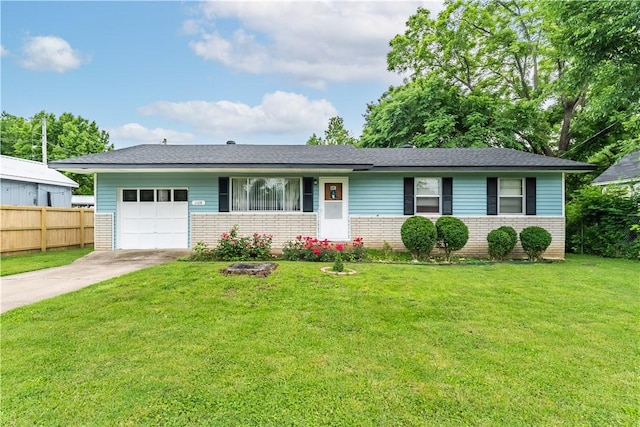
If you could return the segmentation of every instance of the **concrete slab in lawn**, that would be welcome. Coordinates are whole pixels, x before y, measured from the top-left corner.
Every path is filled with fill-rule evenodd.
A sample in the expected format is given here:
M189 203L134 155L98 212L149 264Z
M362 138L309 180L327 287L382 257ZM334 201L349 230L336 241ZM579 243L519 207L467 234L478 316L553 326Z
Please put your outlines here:
M80 289L86 286L151 266L166 263L188 255L192 252L188 250L121 250L118 251L93 252L75 261L69 265L7 276L0 278L1 297L0 306L0 313L18 307L26 305L62 294Z

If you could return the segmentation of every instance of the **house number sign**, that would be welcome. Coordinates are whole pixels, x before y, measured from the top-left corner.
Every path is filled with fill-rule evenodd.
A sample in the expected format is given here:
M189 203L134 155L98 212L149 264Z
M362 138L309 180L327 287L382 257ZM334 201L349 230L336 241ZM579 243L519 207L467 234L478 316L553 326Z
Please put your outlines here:
M195 206L203 206L205 205L205 201L203 200L194 200L190 203Z

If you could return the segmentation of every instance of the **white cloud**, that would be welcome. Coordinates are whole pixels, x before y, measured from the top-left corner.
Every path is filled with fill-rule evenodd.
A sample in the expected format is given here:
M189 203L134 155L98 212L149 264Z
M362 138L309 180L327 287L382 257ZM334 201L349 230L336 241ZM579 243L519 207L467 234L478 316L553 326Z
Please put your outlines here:
M78 51L73 49L67 41L59 37L53 36L37 36L35 37L29 37L23 46L23 52L24 58L21 62L23 67L34 71L51 71L61 73L80 67L84 63L90 62L90 58Z
M4 46L0 45L0 57L3 57L9 54L10 53Z
M199 4L200 22L191 17L184 25L191 33L198 32L199 38L190 42L190 46L196 54L207 60L217 61L226 66L252 73L279 72L290 74L311 85L321 87L328 81L346 82L367 80L388 82L397 81L396 77L387 72L386 55L389 49L389 41L397 34L404 32L407 19L421 6L429 8L434 13L442 9L442 2L398 1L375 1L361 2L339 1L310 2L294 1L224 2L213 1ZM226 19L239 21L240 27L224 33Z
M217 137L258 136L281 134L296 135L294 134L318 132L326 127L329 118L337 115L337 110L326 100L311 100L300 94L277 91L273 93L266 94L259 105L254 106L225 100L214 102L194 100L195 101L175 102L161 101L139 108L138 113L145 115L158 115L189 124L207 136Z
M190 133L185 133L167 129L159 128L149 129L137 123L129 123L122 126L108 130L112 142L115 141L115 145L121 147L139 144L160 144L165 138L168 144L185 144L193 141L194 135Z

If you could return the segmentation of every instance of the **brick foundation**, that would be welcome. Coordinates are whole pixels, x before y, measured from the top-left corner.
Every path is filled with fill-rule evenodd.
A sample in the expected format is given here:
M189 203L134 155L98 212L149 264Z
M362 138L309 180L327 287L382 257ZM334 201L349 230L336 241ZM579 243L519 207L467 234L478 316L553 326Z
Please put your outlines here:
M299 235L317 237L317 213L296 213L292 214L282 213L192 213L191 218L191 247L194 247L197 242L201 241L213 248L218 242L222 233L228 232L234 225L238 225L240 236L246 236L255 233L273 235L272 248L277 250L282 248L286 243L294 239Z
M113 234L113 213L94 213L94 251L109 251L114 249Z
M545 228L552 236L551 244L543 256L550 259L564 259L565 241L565 217L524 216L513 217L497 216L488 216L486 217L458 217L469 227L469 239L466 245L462 250L455 252L456 255L476 257L488 257L486 236L490 231L503 225L512 226L518 233L524 228L530 226L537 226ZM382 246L386 240L394 249L406 250L401 240L400 231L401 226L408 217L404 216L391 217L361 216L355 216L350 219L351 237L362 237L366 247L374 248ZM519 242L512 253L512 258L527 258ZM435 224L437 217L429 217Z

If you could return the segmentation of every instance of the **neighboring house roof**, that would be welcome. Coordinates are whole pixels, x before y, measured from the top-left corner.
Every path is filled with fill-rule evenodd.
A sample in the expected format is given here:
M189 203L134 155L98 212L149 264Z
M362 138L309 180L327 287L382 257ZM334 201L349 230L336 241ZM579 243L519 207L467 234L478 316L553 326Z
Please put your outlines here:
M618 162L607 169L593 181L593 184L598 185L604 185L620 183L626 183L640 180L640 151L636 151L621 158Z
M31 182L70 187L78 187L79 185L74 181L57 171L40 162L39 162L2 155L0 157L0 179L27 182Z
M73 205L94 206L95 204L95 196L91 195L72 195L71 198L71 204Z
M590 171L596 169L593 165L502 148L431 148L425 149L403 148L359 148L349 145L339 146L277 145L224 145L140 145L107 152L51 162L52 166L60 169L87 173L106 170L156 169L315 169L371 171L447 170L464 171L493 170L514 170Z

